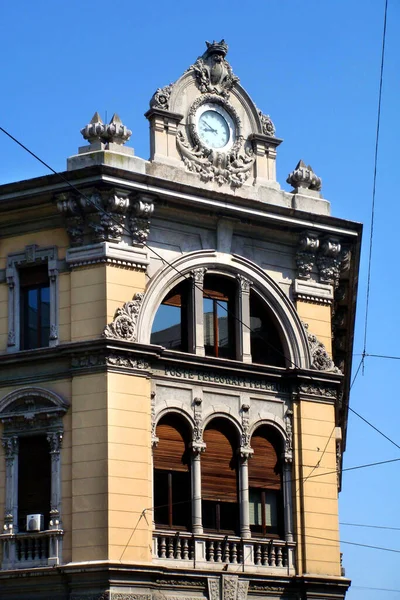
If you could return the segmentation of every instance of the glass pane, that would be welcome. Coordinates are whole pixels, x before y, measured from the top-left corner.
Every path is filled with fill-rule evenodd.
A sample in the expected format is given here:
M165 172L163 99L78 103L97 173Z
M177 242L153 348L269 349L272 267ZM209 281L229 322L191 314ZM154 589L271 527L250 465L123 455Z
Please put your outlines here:
M40 324L41 342L41 346L46 346L49 344L50 324L50 291L49 287L44 287L39 290L40 291L41 301L40 312L41 320Z
M277 512L277 494L273 491L265 491L265 521L267 527L277 527L278 523Z
M181 349L182 345L181 332L181 306L176 306L161 304L156 314L153 324L150 343L160 345L166 348L173 349Z
M229 340L228 317L228 303L225 301L218 300L217 305L218 329L218 342L219 347L224 348L229 347Z
M261 491L257 490L249 490L249 507L250 525L258 526L262 526L262 510Z
M28 330L25 330L26 348L36 348L38 345L38 317L39 295L39 289L33 289L27 290L26 297L26 319L25 326Z
M214 332L213 309L213 300L208 298L204 298L203 301L204 325L204 345L214 347Z

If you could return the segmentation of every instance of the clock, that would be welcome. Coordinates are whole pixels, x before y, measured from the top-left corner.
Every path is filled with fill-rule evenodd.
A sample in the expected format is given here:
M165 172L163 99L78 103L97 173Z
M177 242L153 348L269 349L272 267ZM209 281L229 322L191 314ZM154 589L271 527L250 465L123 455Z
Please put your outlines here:
M220 105L216 103L205 103L200 106L196 113L196 131L201 143L209 149L216 149L221 151L225 151L229 150L235 141L236 133L236 126L230 114Z

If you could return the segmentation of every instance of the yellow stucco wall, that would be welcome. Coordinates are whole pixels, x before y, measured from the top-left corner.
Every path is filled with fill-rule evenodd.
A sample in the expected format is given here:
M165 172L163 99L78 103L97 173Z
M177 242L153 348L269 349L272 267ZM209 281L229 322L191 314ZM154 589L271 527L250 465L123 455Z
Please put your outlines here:
M304 322L308 324L308 331L316 336L320 342L324 344L327 351L330 355L332 353L331 314L331 307L328 305L322 305L300 301L298 301L296 306L300 319Z
M340 558L338 512L338 494L336 468L335 410L333 405L310 401L302 399L296 404L294 412L295 458L295 520L298 543L298 568L302 573L340 576Z

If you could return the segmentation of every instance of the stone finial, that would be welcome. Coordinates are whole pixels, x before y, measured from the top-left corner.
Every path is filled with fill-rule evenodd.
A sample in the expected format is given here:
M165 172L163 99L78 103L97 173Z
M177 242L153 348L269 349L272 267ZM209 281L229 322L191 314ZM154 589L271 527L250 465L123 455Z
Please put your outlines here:
M88 125L81 129L81 133L84 139L89 141L90 145L96 142L105 143L103 144L112 143L123 145L129 139L133 132L127 128L122 122L119 116L115 112L109 124L104 124L98 112L96 112Z
M286 181L296 189L302 188L319 192L322 186L322 180L314 173L312 168L310 165L306 166L304 162L300 160L295 168L289 175Z

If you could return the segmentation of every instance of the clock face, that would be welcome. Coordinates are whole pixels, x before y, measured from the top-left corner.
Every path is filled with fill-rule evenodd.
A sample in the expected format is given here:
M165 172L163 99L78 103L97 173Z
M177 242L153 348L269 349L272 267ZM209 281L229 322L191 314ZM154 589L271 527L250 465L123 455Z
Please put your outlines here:
M199 109L197 115L197 133L202 143L207 147L211 149L227 150L231 147L234 141L235 127L233 120L224 108L216 104L204 104Z

